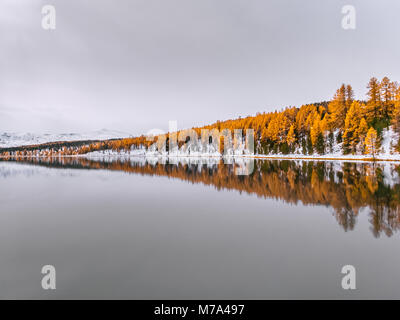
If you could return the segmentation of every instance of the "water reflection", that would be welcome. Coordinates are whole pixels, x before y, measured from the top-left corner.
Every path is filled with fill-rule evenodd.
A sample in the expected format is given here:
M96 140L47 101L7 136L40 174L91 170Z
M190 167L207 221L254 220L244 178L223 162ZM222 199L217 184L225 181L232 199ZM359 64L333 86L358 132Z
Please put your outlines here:
M140 157L130 158L104 158L95 160L78 157L63 157L61 158L23 158L11 159L7 161L57 168L90 169L99 169L121 171L135 174L165 176L179 179L193 183L200 183L214 187L218 190L228 189L257 195L258 197L279 199L289 203L296 204L300 202L304 205L323 205L331 208L339 225L346 231L354 229L358 215L363 208L369 213L370 228L374 236L378 237L383 234L390 237L400 228L400 165L395 163L336 162L326 161L259 160L255 160L254 170L250 176L240 176L235 174L235 167L243 165L244 159L233 159L230 165L217 158L201 158L161 159ZM9 171L0 171L1 177L9 177L13 173Z

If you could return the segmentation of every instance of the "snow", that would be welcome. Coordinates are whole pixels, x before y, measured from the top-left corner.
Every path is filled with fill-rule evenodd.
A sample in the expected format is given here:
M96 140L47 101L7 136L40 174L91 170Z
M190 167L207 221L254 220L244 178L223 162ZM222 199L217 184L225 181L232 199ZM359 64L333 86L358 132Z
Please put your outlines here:
M172 154L162 153L155 151L147 151L143 149L135 150L128 151L122 150L118 151L112 150L95 151L80 156L82 156L91 159L102 159L119 157L120 158L141 157L162 159L185 158L223 158L226 164L233 159L244 158L277 159L311 160L316 160L327 161L331 160L350 161L372 161L372 157L369 155L348 155L334 154L336 153L322 155L316 154L311 155L293 154L271 154L267 155L261 154L236 154L222 155L218 152L212 153L188 153L181 150ZM375 157L376 161L383 160L400 161L400 154L389 155L381 154Z
M182 150L178 150L171 153L161 152L163 153L150 149L151 150L140 149L128 150L130 151L122 150L117 151L115 150L109 150L95 151L87 153L81 156L88 158L108 158L116 157L125 158L143 156L147 158L169 158L167 159L176 158L213 158L211 157L219 158L223 156L218 152L203 153L197 152L186 152Z
M398 137L396 133L393 130L391 126L389 129L385 129L382 134L381 152L386 155L390 155L394 153L394 147L395 141L398 141Z
M189 143L183 147L179 148L177 146L168 152L158 150L155 143L148 149L141 147L134 147L130 150L106 150L91 152L83 155L88 158L131 157L143 156L149 158L163 158L167 159L180 158L223 158L228 162L235 158L246 158L248 157L278 159L319 160L366 161L372 161L372 155L356 154L342 155L342 144L336 142L338 131L334 132L334 141L332 151L322 155L315 153L311 155L303 155L301 146L291 154L252 154L244 147L244 140L237 144L236 148L230 147L224 155L217 151L219 147L213 144L202 143L200 140L193 144ZM28 133L24 134L14 134L4 133L0 135L0 147L20 146L55 141L97 140L127 137L132 136L127 133L103 129L99 131L83 134L78 134L74 133L55 135L48 134L40 135L36 135ZM398 137L391 127L382 132L381 146L379 152L375 157L375 160L381 160L400 161L400 154L394 150L394 144L398 141Z
M170 152L162 151L158 151L155 143L148 149L141 147L127 151L123 150L117 151L112 150L96 151L84 155L89 158L95 158L112 157L116 156L121 157L142 156L150 158L184 158L193 157L197 158L212 157L223 158L227 163L234 158L249 158L287 159L314 160L370 161L371 161L373 156L362 154L353 154L343 155L342 150L342 143L336 143L338 131L334 132L334 141L332 151L322 155L315 153L311 155L305 155L301 153L302 147L296 150L291 154L251 154L244 146L244 142L238 144L237 148L229 148L224 156L218 152L216 146L212 144L202 144L200 140L195 144L189 144L179 149L176 147ZM383 160L400 161L400 154L394 151L393 144L398 138L392 128L383 130L380 152L375 156L375 160Z
M68 141L91 140L104 140L120 138L132 137L134 135L124 132L112 130L102 129L97 131L82 133L65 133L55 134L45 133L41 134L31 133L26 133L6 132L0 133L0 148L14 147L30 145L39 144L50 142L61 141Z

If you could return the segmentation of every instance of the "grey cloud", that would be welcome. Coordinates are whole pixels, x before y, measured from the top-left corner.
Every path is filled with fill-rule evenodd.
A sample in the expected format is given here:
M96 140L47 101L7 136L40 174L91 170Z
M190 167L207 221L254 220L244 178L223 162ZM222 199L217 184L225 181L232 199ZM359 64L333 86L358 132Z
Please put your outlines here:
M0 5L0 130L67 131L86 131L107 128L139 133L155 128L167 129L168 120L177 119L179 127L186 127L228 118L331 98L337 86L343 82L351 83L360 97L364 96L366 83L372 75L380 77L386 75L395 80L400 80L398 32L400 23L396 16L400 8L400 2L395 1L352 0L357 10L357 30L345 32L340 25L342 7L347 1L293 0L217 0L118 0L53 0L49 1L3 0ZM41 6L52 3L57 9L57 30L45 32L41 27ZM3 116L5 107L9 116ZM28 112L18 112L22 108Z

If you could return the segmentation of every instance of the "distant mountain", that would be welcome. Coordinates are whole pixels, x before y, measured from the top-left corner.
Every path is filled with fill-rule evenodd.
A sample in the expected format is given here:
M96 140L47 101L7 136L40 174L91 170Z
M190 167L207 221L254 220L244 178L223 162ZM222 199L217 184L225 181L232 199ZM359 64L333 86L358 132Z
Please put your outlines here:
M40 144L49 142L62 141L69 141L92 140L104 140L122 138L132 137L133 135L129 133L125 132L118 131L105 129L100 130L91 132L83 133L68 133L52 134L48 133L40 134L33 133L9 132L0 132L0 148L13 147L23 146L36 144Z

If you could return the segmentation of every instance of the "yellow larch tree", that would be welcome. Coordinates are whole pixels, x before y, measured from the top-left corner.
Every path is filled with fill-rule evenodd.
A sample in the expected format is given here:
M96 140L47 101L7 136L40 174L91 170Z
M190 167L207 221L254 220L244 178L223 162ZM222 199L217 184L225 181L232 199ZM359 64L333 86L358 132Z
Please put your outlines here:
M296 139L295 132L295 126L296 125L292 124L289 129L287 136L286 141L289 146L291 146L295 143Z
M381 99L380 86L381 86L377 78L374 77L370 79L370 80L367 87L368 89L368 99L366 107L367 117L367 121L371 123L375 120L379 119L381 116Z
M315 146L317 142L318 136L321 132L320 123L319 116L317 117L315 117L312 125L310 129L310 136L312 145Z
M393 126L395 131L400 135L400 86L397 90L395 98L393 114L392 121Z
M350 152L356 152L356 147L359 141L359 136L357 135L357 131L359 127L361 119L361 107L359 101L354 101L348 111L346 115L344 130L343 137L343 148L345 153Z
M368 130L367 135L365 141L365 153L371 155L375 158L375 156L377 152L377 143L378 145L377 136L377 131L372 127Z
M359 127L357 128L356 135L358 136L359 140L359 150L356 150L362 153L364 153L365 149L365 141L368 130L368 126L366 121L364 117L362 117L360 121Z
M349 85L342 84L340 88L336 92L332 100L329 104L328 109L331 115L331 124L332 128L342 130L344 126L345 119L347 112L353 101L353 91L351 86Z

